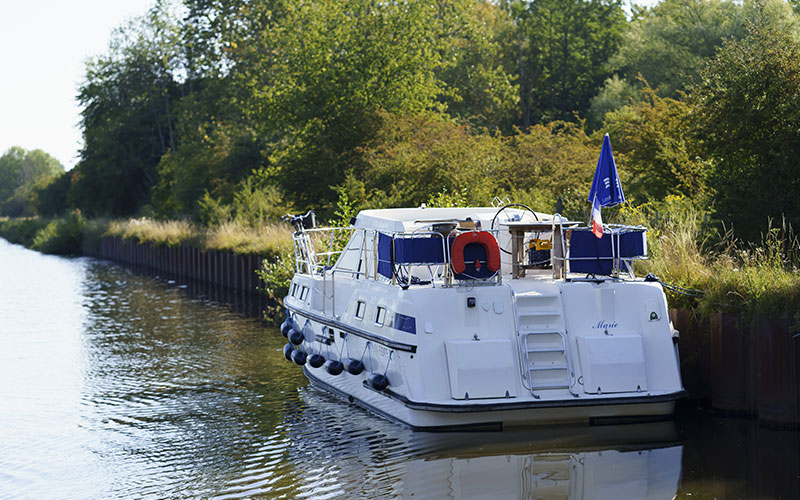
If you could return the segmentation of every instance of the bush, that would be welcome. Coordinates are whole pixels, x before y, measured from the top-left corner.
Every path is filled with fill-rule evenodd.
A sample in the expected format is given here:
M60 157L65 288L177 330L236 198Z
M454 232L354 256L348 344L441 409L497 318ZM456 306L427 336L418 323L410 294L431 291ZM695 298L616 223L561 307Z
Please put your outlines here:
M31 248L42 252L51 254L72 255L80 254L82 251L82 238L83 232L86 222L79 211L74 211L63 217L51 220L45 227L38 231L32 242Z
M290 251L287 251L279 255L277 259L271 261L267 259L263 260L261 269L256 272L264 285L263 289L271 300L281 305L283 299L288 293L290 284L295 272L294 254ZM271 317L274 316L274 311L267 311L267 315Z
M781 227L768 227L759 244L749 244L735 239L730 231L720 236L706 221L706 217L685 197L670 196L661 203L649 203L635 207L626 205L619 213L625 223L645 225L649 229L648 248L650 259L637 266L639 274L654 273L665 283L704 292L697 297L668 292L671 307L697 308L704 315L714 312L733 312L751 320L757 317L792 318L800 314L800 241L785 222ZM655 224L654 213L659 212L659 223Z
M24 218L0 220L0 236L12 243L19 244L28 247L32 245L34 238L39 231L47 225L47 220L33 217L35 218Z

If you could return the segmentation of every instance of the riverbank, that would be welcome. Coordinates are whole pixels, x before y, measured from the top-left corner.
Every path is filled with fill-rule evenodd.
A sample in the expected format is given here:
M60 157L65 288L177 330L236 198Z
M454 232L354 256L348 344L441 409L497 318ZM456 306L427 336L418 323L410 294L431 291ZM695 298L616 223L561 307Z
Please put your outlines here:
M696 291L668 291L673 323L681 333L681 368L685 386L699 406L730 413L756 416L767 423L780 426L799 426L800 418L800 339L795 338L800 304L800 276L791 263L794 240L777 231L770 231L762 246L749 248L728 244L725 251L710 251L703 246L696 217L678 217L650 230L650 260L642 264L639 273L655 272L664 282ZM256 229L230 223L205 229L184 221L161 222L144 219L121 221L85 220L75 213L56 220L23 219L0 221L0 236L42 251L72 247L71 253L91 255L182 279L198 281L242 293L255 294L266 292L266 309L271 317L280 310L280 300L292 275L290 232L285 226L269 225Z
M66 255L94 254L99 251L100 241L104 238L118 238L132 241L138 244L147 244L172 248L180 246L188 246L206 251L221 251L241 255L262 255L274 260L291 248L291 234L287 226L275 223L248 225L236 222L227 222L206 227L184 220L160 221L147 218L116 220L102 218L86 219L78 211L56 218L37 217L0 219L0 236L7 240L45 253Z
M228 222L208 227L202 227L188 221L157 221L145 218L122 220L98 219L85 219L77 211L58 218L36 218L0 219L0 236L11 242L45 253L61 255L87 255L119 262L138 270L151 271L178 279L193 280L247 294L265 295L267 315L271 318L277 311L286 288L287 274L284 256L291 254L291 234L287 226L276 224L266 224L251 226L235 222ZM261 276L270 277L274 282L263 283Z

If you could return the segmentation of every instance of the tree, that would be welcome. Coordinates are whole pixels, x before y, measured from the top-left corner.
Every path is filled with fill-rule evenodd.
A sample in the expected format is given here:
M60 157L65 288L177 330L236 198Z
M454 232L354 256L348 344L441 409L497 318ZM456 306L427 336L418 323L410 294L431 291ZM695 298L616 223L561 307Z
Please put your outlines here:
M82 106L82 121L84 144L68 196L70 204L81 209L88 215L131 215L150 202L150 190L156 181L156 167L162 155L175 146L174 102L178 99L181 90L178 81L180 53L176 26L166 4L160 2L143 18L134 20L115 32L108 53L88 62L85 82L81 85L78 98Z
M796 227L800 227L800 206L797 202L797 193L800 188L800 171L797 162L800 157L800 131L797 126L800 121L800 43L792 33L766 23L748 25L748 35L740 40L728 41L704 70L691 96L697 118L698 136L704 139L708 153L716 165L711 183L717 192L715 207L720 218L731 223L741 237L757 239L769 216L778 219L783 215Z
M611 60L612 65L630 85L637 85L637 79L640 74L660 96L676 97L695 76L706 59L712 57L725 38L743 36L743 9L740 3L729 0L663 0L650 9L636 10L634 17L625 31L619 51Z
M249 76L258 98L251 104L264 111L259 118L275 127L275 145L269 158L274 177L291 197L291 201L300 209L311 206L332 208L336 193L330 187L342 183L348 172L357 172L357 148L374 134L378 113L414 114L429 109L442 108L437 99L446 89L436 73L443 63L442 54L446 46L444 20L462 4L454 1L378 2L371 0L321 0L314 2L296 2L287 5L284 18L263 34L263 59Z
M591 103L590 125L595 128L601 124L605 113L626 105L642 86L640 81L646 81L656 92L658 96L680 99L682 93L697 77L700 70L721 46L725 39L739 39L746 35L745 24L750 20L760 19L788 30L797 30L798 18L784 0L662 0L651 8L634 8L633 18L624 31L619 51L610 59L609 64L617 76L606 81L603 88Z
M35 213L34 198L35 188L49 182L64 171L64 167L54 158L40 149L26 151L25 149L15 146L6 151L0 158L0 214L8 216L29 216Z
M258 108L264 104L257 99L258 89L252 85L252 79L266 69L264 63L270 52L261 39L282 16L280 12L282 2L265 0L246 2L242 0L185 0L186 14L180 24L182 49L187 77L183 85L181 98L174 106L176 145L163 155L157 167L158 180L153 189L152 203L160 215L170 217L198 214L198 202L207 198L224 205L232 203L237 186L253 171L268 166L266 149L275 129Z
M639 201L652 200L662 200L670 195L683 195L699 202L707 192L707 183L711 168L710 162L703 159L702 142L692 135L692 108L683 101L660 97L646 83L636 100L618 110L607 114L603 128L613 140L615 153L623 153L628 171L632 174L626 194Z
M460 0L462 5L456 10L462 14L448 17L448 43L443 54L443 61L437 73L446 86L446 91L441 97L449 114L475 126L498 130L509 131L519 118L519 89L515 82L515 74L506 72L506 54L513 46L514 25L508 11L491 2L482 0Z
M517 71L522 115L521 122L523 129L534 123L544 123L556 120L574 120L574 115L586 116L592 98L611 74L606 62L617 51L625 24L625 17L620 0L545 0L518 1L505 3L517 23Z

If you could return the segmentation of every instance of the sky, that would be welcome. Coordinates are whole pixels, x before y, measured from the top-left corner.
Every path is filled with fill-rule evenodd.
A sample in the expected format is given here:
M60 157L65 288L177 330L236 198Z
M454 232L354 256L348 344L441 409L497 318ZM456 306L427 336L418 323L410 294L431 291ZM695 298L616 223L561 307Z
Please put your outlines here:
M0 0L0 155L14 145L28 149L41 149L58 159L68 170L75 165L81 144L81 135L79 127L80 109L75 97L84 73L85 63L88 58L105 52L113 29L132 17L144 14L155 0L149 0Z
M41 149L58 159L69 170L76 164L82 143L79 125L80 109L76 97L87 59L105 52L113 30L131 17L143 15L156 0L0 0L0 155L14 145L29 149ZM652 5L658 0L637 0L639 4Z

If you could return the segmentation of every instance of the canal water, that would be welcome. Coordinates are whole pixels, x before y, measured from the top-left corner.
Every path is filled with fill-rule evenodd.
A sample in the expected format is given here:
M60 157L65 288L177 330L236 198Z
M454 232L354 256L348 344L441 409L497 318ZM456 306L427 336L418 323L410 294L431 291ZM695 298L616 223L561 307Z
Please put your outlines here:
M569 426L486 433L414 433L309 387L299 369L283 359L281 334L182 284L163 278L139 275L112 263L88 258L66 258L42 255L0 240L0 499L320 498L489 499L568 498L572 499L749 498L796 498L800 494L798 433L764 428L748 418L723 418L686 407L672 421L641 425L595 427Z

